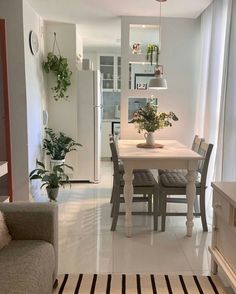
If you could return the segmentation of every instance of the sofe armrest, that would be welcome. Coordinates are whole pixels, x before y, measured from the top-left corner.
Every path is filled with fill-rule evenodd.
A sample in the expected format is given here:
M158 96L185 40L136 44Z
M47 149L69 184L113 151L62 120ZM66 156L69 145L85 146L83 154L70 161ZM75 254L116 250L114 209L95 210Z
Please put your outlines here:
M56 278L58 262L58 208L56 204L52 203L30 203L20 202L18 203L0 203L0 209L4 214L6 223L10 234L12 239L19 240L42 240L46 241L50 243L54 246L55 254L55 259L56 263L55 266L54 279Z
M55 241L58 237L58 210L56 204L48 203L24 203L21 202L17 203L0 203L0 209L4 214L6 223L8 227L10 233L13 239L20 240L42 240L50 242L54 245Z

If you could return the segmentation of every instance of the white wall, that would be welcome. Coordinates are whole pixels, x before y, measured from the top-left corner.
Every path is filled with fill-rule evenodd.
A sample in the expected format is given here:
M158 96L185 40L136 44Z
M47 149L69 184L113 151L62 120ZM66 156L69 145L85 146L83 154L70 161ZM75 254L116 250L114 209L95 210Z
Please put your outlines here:
M161 54L158 62L164 66L164 75L168 83L168 90L152 91L155 96L159 99L159 111L174 111L179 118L179 122L175 122L172 128L166 128L156 132L156 138L163 139L176 139L190 146L194 135L194 119L196 92L196 84L198 71L196 67L198 54L199 23L199 19L162 18L162 25ZM132 124L128 124L128 97L140 97L140 95L146 98L150 97L151 91L139 93L139 96L123 87L128 79L128 70L127 66L129 59L128 53L129 39L129 34L128 29L129 23L140 24L158 24L158 19L149 17L122 17L122 85L121 112L121 134L122 138L144 138L137 131ZM125 66L127 70L124 75L124 70Z
M52 50L54 37L54 32L56 32L57 40L59 46L60 52L62 56L68 59L69 68L72 72L71 79L71 84L68 89L67 94L69 96L68 100L54 101L53 94L51 89L55 83L55 77L50 72L47 76L48 80L48 87L47 91L48 101L48 107L49 120L48 125L55 130L64 132L79 142L79 138L77 136L77 112L74 110L77 108L76 91L76 48L79 48L78 42L76 45L76 34L79 34L76 31L76 24L71 24L52 22L46 22L46 37L45 41L46 47L45 54ZM75 161L75 154L76 153L72 152L67 155L66 163L73 166ZM58 50L54 52L58 54Z
M43 130L43 124L42 117L43 109L46 109L46 100L45 85L42 67L44 42L43 37L43 29L44 23L40 17L33 9L27 1L23 1L23 22L24 26L25 66L26 85L27 107L27 117L28 125L27 123L28 145L28 167L29 171L33 170L36 166L36 159L42 160L42 142L44 133ZM40 46L40 50L36 55L32 55L29 45L29 34L32 29L37 34ZM33 195L35 198L40 193L38 181L32 181L31 183Z
M8 75L8 82L10 105L10 118L11 140L12 165L13 177L13 200L16 201L29 200L28 162L27 126L26 92L25 83L24 45L23 32L23 12L22 1L18 0L13 0L9 1L5 0L0 2L0 18L5 19L6 21L6 31L7 53Z

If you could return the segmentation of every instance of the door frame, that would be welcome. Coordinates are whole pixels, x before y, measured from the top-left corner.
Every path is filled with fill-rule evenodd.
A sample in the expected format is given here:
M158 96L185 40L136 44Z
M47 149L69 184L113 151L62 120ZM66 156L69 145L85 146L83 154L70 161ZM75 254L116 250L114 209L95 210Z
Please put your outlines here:
M1 68L3 80L3 101L4 105L5 123L5 133L6 149L6 153L8 165L8 193L10 202L14 201L13 200L12 176L12 167L11 148L10 127L10 109L9 102L8 83L7 62L6 38L5 21L4 19L0 19L0 41L1 51L0 51L2 62L2 68Z

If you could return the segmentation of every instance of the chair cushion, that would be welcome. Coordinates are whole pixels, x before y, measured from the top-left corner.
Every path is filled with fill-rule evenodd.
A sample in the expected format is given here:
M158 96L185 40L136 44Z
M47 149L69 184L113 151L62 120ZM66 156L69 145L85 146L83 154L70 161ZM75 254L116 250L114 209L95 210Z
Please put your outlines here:
M53 245L45 241L35 240L12 240L9 245L0 250L0 294L26 294L37 293L39 294L52 292L53 278L53 273L55 266L55 257Z
M187 170L183 169L158 169L158 174L160 175L164 173L173 172L178 172L179 173L180 172L186 175L187 174Z
M185 187L187 183L187 180L185 176L182 172L164 172L166 173L162 173L159 177L159 180L162 185L168 187ZM200 177L199 179L200 174L198 172L196 183L196 187L200 187Z
M157 183L152 173L148 170L143 170L139 169L141 170L134 170L134 174L133 185L135 187L154 187ZM120 180L121 186L125 186L124 185L123 175L121 175L121 179Z

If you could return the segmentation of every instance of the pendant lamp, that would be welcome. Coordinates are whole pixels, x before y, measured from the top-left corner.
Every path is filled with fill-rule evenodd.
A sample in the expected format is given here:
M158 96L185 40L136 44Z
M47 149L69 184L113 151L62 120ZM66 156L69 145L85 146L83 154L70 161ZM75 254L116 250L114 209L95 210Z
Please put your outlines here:
M149 86L147 87L151 90L163 90L168 88L167 86L167 82L165 78L163 78L163 66L157 65L156 66L155 71L154 76L155 74L155 78L154 78L149 81ZM161 41L161 3L166 1L168 0L155 0L158 1L160 4L160 39Z

